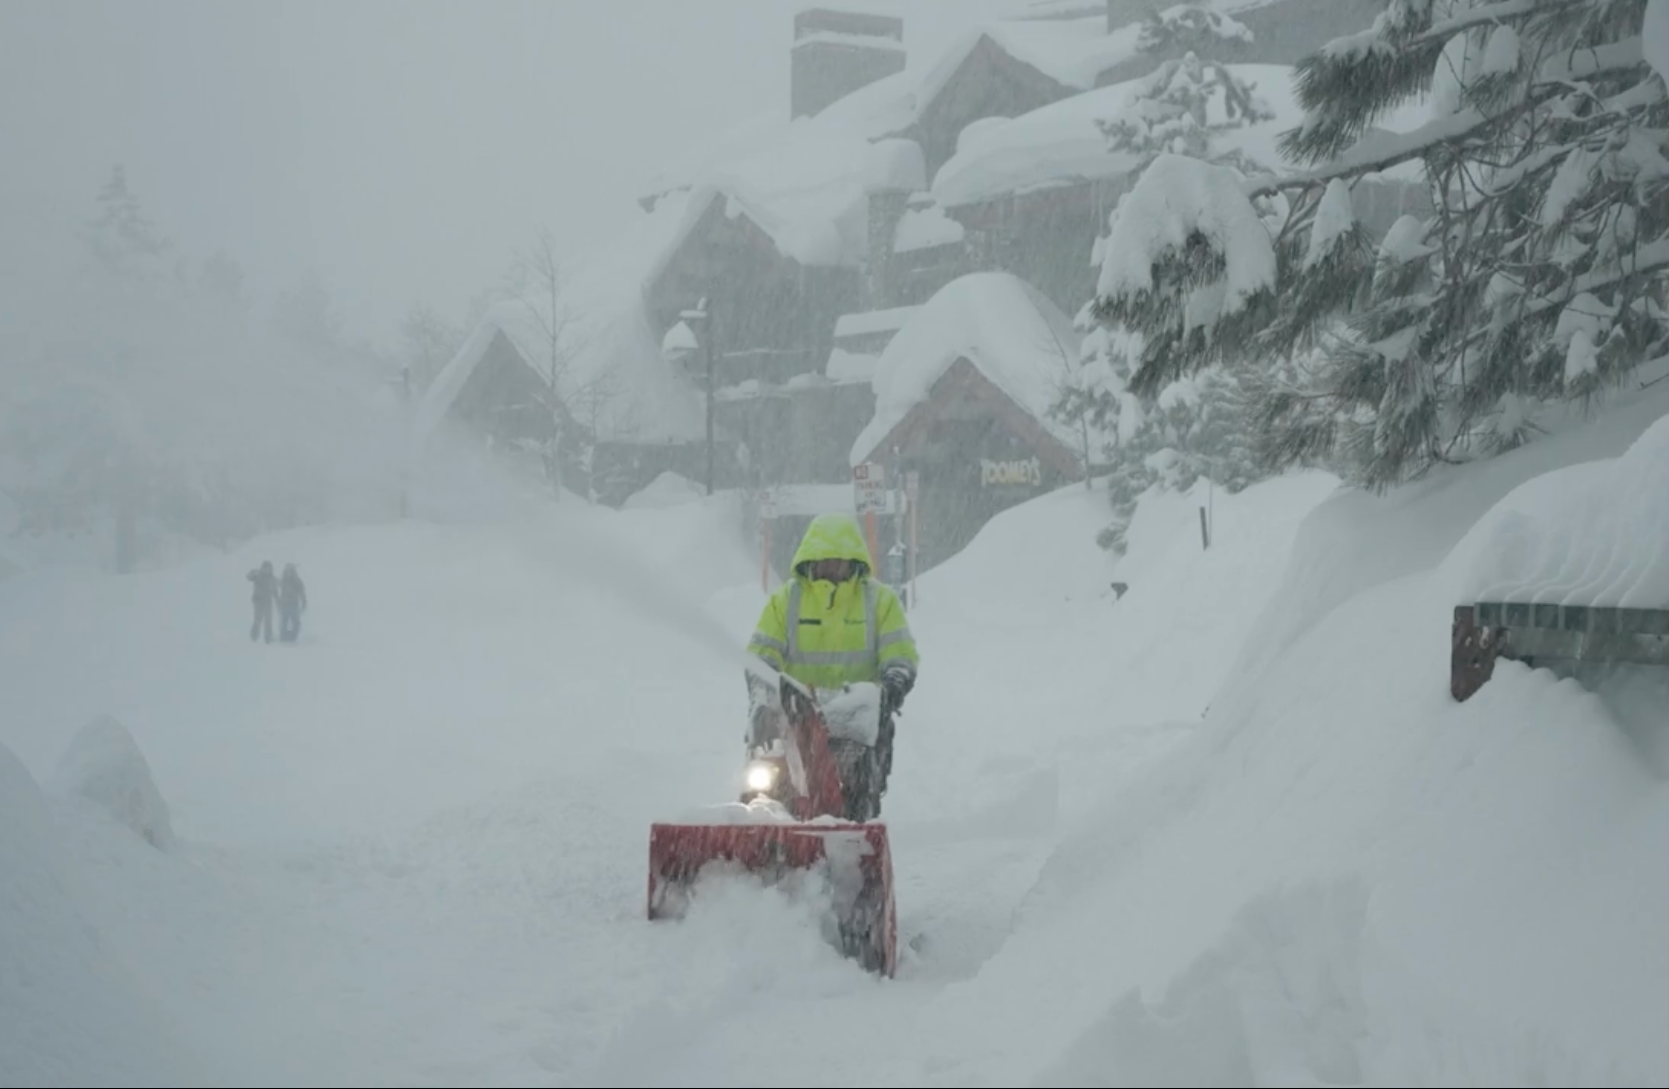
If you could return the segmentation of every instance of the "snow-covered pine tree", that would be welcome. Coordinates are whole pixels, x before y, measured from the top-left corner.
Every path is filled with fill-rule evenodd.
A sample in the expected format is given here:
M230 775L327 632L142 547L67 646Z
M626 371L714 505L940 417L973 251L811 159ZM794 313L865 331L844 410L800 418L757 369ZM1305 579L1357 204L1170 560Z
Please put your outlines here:
M1536 408L1620 385L1643 362L1669 349L1669 93L1645 59L1641 31L1646 0L1393 0L1369 30L1331 43L1298 64L1296 88L1306 121L1283 138L1283 151L1316 167L1298 176L1243 182L1216 168L1181 158L1145 174L1128 200L1092 312L1102 320L1127 322L1145 337L1130 388L1145 393L1248 347L1288 372L1260 390L1261 454L1277 466L1324 458L1353 482L1377 490L1418 475L1433 464L1498 453L1534 433ZM1404 216L1376 248L1351 215L1348 185L1356 179L1410 163L1421 164L1435 205L1428 217ZM1433 118L1411 134L1363 138L1376 117L1429 91ZM1281 194L1293 200L1278 232L1264 230L1252 202ZM1292 361L1303 351L1315 351L1316 366L1300 368Z
M1249 405L1242 391L1241 369L1234 360L1155 390L1135 391L1131 385L1133 361L1139 352L1140 337L1114 322L1110 327L1089 331L1079 372L1052 409L1058 418L1104 436L1113 521L1101 536L1102 546L1122 554L1125 530L1138 497L1154 484L1186 490L1202 475L1233 491L1257 479L1248 450ZM1273 112L1252 87L1221 63L1202 60L1193 53L1166 61L1137 84L1131 103L1115 120L1098 122L1113 152L1136 157L1138 175L1162 156L1179 155L1258 172L1268 168L1215 141L1229 130L1273 120ZM1188 7L1155 15L1150 26L1189 25L1197 32L1232 36L1239 24ZM1184 15L1213 16L1195 27ZM1161 42L1160 32L1149 29L1149 41Z
M377 409L367 383L353 380L332 363L268 340L251 321L237 264L224 254L194 267L155 231L119 167L103 188L85 247L46 305L4 329L9 381L0 422L0 483L17 510L18 547L45 554L64 551L78 536L125 572L181 549L220 545L263 529L325 520L339 512L386 511L389 486L403 454L404 428L398 416Z
M166 322L171 284L165 260L171 244L156 231L118 163L97 194L98 216L87 224L87 261L81 266L80 299L98 318L72 331L95 345L71 350L54 343L18 368L16 398L1 433L0 454L12 463L10 495L19 513L15 532L22 535L74 534L110 528L114 569L130 572L138 561L140 521L157 503L161 471L144 437L143 413L126 394L139 364L130 328L152 329Z
M1246 26L1226 14L1193 3L1182 3L1163 10L1152 10L1141 25L1137 45L1140 52L1166 58L1183 57L1189 53L1217 57L1231 56L1238 48L1251 44L1254 35Z

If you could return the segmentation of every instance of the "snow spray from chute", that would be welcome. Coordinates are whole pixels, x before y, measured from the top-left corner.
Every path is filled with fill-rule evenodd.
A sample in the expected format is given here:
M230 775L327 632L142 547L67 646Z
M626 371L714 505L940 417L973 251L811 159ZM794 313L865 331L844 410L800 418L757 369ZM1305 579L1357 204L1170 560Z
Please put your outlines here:
M778 683L778 673L744 649L745 637L727 629L690 588L688 583L623 549L620 542L593 522L594 510L586 509L581 517L558 520L559 549L555 555L544 547L551 539L543 532L517 538L522 548L542 562L557 562L593 573L594 581L606 585L620 600L636 609L646 621L664 630L677 630L714 656L715 664L749 672L774 686Z

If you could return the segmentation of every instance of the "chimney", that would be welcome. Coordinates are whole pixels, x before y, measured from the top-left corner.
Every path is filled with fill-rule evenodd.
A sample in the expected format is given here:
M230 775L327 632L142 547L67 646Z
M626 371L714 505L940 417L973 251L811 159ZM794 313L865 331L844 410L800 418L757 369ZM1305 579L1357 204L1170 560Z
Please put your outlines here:
M815 115L834 102L878 80L904 70L906 57L903 41L903 23L901 18L819 9L804 10L795 16L791 66L791 119Z

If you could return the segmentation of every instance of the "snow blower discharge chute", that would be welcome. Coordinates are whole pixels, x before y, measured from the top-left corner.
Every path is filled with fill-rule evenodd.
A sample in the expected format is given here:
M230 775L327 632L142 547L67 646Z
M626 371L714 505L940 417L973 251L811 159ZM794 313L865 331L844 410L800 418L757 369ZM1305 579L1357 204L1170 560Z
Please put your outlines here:
M835 944L865 969L891 978L897 964L897 928L890 846L884 822L850 819L849 785L858 780L866 761L874 761L873 735L865 741L830 736L828 707L810 690L783 674L774 682L779 706L780 737L751 743L738 802L713 806L707 814L688 821L652 823L649 840L648 919L681 918L705 869L744 870L770 886L792 882L818 889L828 904Z

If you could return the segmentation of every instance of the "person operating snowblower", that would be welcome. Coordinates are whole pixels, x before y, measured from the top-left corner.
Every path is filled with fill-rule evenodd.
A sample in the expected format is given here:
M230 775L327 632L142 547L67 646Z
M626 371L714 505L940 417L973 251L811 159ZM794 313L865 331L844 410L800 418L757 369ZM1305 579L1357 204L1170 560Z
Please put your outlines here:
M845 787L847 819L866 820L878 816L892 765L895 717L918 677L919 654L896 592L873 576L867 544L854 517L843 514L822 514L812 521L793 556L791 576L766 602L746 649L774 669L813 689L838 690L848 685L875 684L881 689L880 719L873 756ZM749 673L751 744L768 739L779 727L772 688Z
M795 551L790 579L769 598L747 645L750 718L743 789L725 806L650 823L646 915L652 921L682 918L710 865L738 869L766 885L826 898L824 920L842 953L869 971L891 978L898 964L898 920L889 834L878 814L890 771L894 715L915 681L920 658L894 590L873 578L869 550L851 515L825 514L813 520Z

